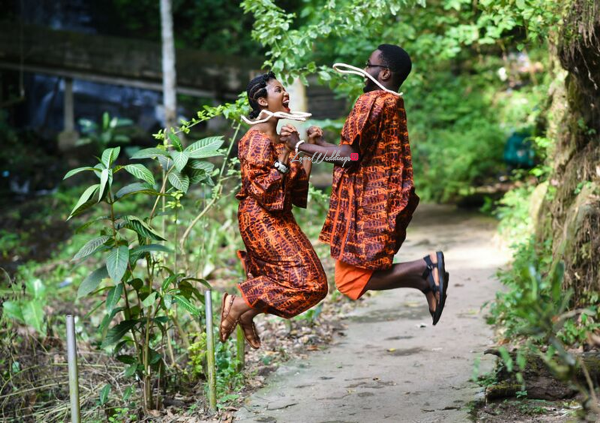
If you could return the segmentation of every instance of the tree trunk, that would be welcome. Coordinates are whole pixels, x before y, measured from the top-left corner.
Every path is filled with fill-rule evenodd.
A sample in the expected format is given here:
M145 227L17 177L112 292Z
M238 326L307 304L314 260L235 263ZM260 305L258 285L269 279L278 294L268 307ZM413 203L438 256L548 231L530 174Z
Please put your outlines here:
M162 61L163 83L163 100L165 116L165 124L167 128L175 127L177 123L176 117L176 81L175 54L171 0L160 0L161 25L162 45Z
M552 239L554 259L565 261L565 272L564 287L574 291L573 307L585 306L594 300L591 294L600 291L600 7L596 1L574 0L566 17L557 45L552 47L557 66L557 83L564 77L564 83L553 84L550 124L548 137L556 141L552 157L553 170L549 181L550 191L538 220L537 235L539 240Z

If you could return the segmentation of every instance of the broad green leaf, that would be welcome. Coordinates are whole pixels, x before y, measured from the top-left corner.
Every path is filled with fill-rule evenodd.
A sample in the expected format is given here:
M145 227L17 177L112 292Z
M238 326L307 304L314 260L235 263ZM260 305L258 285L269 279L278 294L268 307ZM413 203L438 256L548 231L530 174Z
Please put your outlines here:
M181 141L177 135L172 132L169 131L168 133L168 137L172 143L172 144L177 150L181 152L183 150L183 146Z
M109 128L110 121L110 117L108 112L104 112L103 115L103 129L105 130Z
M124 169L131 174L137 178L142 180L153 186L155 185L155 181L153 176L151 172L144 165L140 164L132 164L124 166Z
M206 158L223 156L223 154L217 149L207 149L196 153L192 156L191 154L189 158L199 159Z
M177 280L177 278L180 276L175 274L168 277L163 281L162 285L162 289L164 292L168 288L170 284Z
M89 200L80 206L76 211L71 214L67 220L72 219L70 218L76 217L84 213L88 210L98 204L95 200Z
M117 148L109 148L105 150L104 151L102 155L102 159L101 161L104 165L108 169L116 159L118 156L120 152L120 147L115 147Z
M169 248L165 246L158 244L152 244L148 245L139 246L134 248L130 251L130 257L135 257L140 256L148 252L162 252L171 253L174 251Z
M107 296L106 301L106 308L109 313L111 312L118 303L120 299L123 292L123 285L124 284L120 283L113 287L112 287Z
M4 301L2 305L3 315L13 319L21 321L21 322L25 322L22 311L20 306L17 302L13 301Z
M45 335L44 315L43 306L42 302L37 299L28 301L21 307L24 320L27 324L35 328L40 334Z
M162 168L167 172L174 166L174 163L170 156L169 157L165 156L160 156L159 155L158 160Z
M80 226L75 230L75 233L81 233L98 221L110 219L110 215L105 215L91 220Z
M193 316L198 316L200 313L199 309L192 304L189 300L182 296L178 295L174 296L174 300Z
M81 172L86 171L94 171L95 169L91 167L81 167L72 170L68 172L67 173L64 177L63 180L64 180Z
M118 282L121 280L124 275L127 268L129 257L129 250L127 246L119 246L111 250L107 258L106 266L109 274L113 281Z
M79 199L76 205L71 212L70 217L66 220L68 220L73 217L80 207L82 207L85 203L89 201L90 199L95 193L100 185L98 184L94 184L86 189Z
M215 137L210 137L199 140L189 146L184 150L189 154L189 158L193 158L197 159L219 155L217 151L222 145L224 141L222 136Z
M119 355L115 358L119 361L125 364L133 364L137 363L137 358L131 355Z
M124 310L124 308L122 307L116 307L112 309L112 311L105 315L101 323L98 328L98 332L102 334L102 336L105 336L105 332L109 325L112 320L116 314Z
M187 164L189 158L187 153L186 152L174 151L170 151L170 155L172 158L174 162L175 168L181 173Z
M207 173L208 173L212 172L214 168L214 164L206 161L196 160L190 160L188 167L192 169L199 170L203 170Z
M189 177L180 173L175 171L171 171L168 176L168 179L172 186L181 191L185 193L188 191L190 183Z
M125 320L110 329L102 343L103 348L114 344L118 342L125 334L136 326L138 322L137 320Z
M46 287L40 279L30 279L26 281L26 292L34 298L39 299L45 297Z
M77 298L80 298L96 290L102 280L108 277L108 272L106 266L101 267L93 272L83 281L78 290Z
M157 292L153 292L145 298L142 302L143 307L146 308L150 307L154 304L156 300Z
M98 202L100 202L104 196L104 195L109 178L109 177L111 170L109 169L103 169L101 173L100 181L101 179L99 191Z
M208 178L209 178L209 174L203 170L191 170L189 173L190 184L196 184Z
M143 149L137 152L131 156L131 159L144 159L157 157L162 156L166 156L168 155L167 151L163 149L153 148L146 148L148 149Z
M321 71L318 73L320 77L323 81L330 81L331 79L331 75L327 72L325 71Z
M100 236L89 241L84 245L74 257L73 260L78 260L89 256L95 252L99 248L107 241L111 238L108 236Z
M151 364L155 364L159 362L162 358L162 355L155 350L151 348L149 348L149 363Z
M191 300L195 296L198 300L202 301L203 297L199 290L189 282L184 280L182 280L179 285L179 289L181 294L187 299Z
M124 374L125 377L132 377L136 373L138 365L136 364L132 364L128 366L125 371Z
M125 216L125 223L124 227L133 230L141 236L145 238L150 238L157 241L167 241L161 236L145 222L135 216Z
M129 195L141 193L157 196L161 196L162 195L151 186L144 182L137 182L126 186L120 189L115 195L115 199L119 200Z
M100 405L103 405L107 403L111 389L111 385L110 384L106 384L101 390L99 395Z
M129 281L129 285L131 285L135 290L136 291L140 291L144 286L144 282L143 280L139 278L132 279L134 280Z
M208 288L208 289L212 289L211 285L209 284L207 280L198 278L184 278L183 281L194 281L199 282Z

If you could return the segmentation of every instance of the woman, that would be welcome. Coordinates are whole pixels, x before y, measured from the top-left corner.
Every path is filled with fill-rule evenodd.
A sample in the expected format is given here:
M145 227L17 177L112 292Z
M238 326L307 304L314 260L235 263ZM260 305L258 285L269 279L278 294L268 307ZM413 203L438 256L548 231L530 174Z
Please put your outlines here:
M238 252L248 279L238 285L241 297L224 294L222 302L220 333L220 340L225 343L239 322L249 343L255 349L260 347L260 340L252 318L261 313L274 314L287 319L295 316L318 304L326 295L328 290L327 279L321 264L310 242L298 226L292 214L292 204L306 209L308 189L308 181L312 164L309 160L291 161L295 154L280 141L276 131L279 118L273 116L265 122L254 125L238 143L238 156L241 164L242 186L236 197L240 200L238 215L240 232L247 250ZM289 113L289 95L273 73L269 72L253 79L248 85L247 94L252 110L250 118L257 118L263 110ZM319 133L315 133L307 142L313 142ZM287 130L296 130L288 125Z

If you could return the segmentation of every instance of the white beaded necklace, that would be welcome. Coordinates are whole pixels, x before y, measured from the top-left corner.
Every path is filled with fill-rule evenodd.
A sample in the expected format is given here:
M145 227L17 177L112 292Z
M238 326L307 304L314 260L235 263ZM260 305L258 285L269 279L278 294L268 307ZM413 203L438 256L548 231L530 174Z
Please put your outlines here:
M399 93L386 88L381 84L372 76L368 73L362 69L349 65L342 63L336 63L333 65L333 69L340 73L345 74L354 74L365 77L369 78L371 80L384 91L391 93L398 96L402 96L404 94L401 92ZM340 67L344 67L348 69L348 70L339 69Z
M259 114L256 120L252 121L244 116L241 117L248 125L253 125L266 122L273 117L284 119L293 120L303 122L312 115L311 113L301 112L296 112L296 111L288 113L284 112L273 112L266 110L262 110ZM260 119L260 115L267 114L267 117Z

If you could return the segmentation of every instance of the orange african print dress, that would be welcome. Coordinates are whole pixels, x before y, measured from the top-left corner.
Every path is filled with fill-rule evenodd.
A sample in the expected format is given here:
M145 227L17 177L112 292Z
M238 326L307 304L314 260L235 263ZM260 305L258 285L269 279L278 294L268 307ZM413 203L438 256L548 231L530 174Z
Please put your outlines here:
M406 238L406 230L419 201L414 188L412 165L403 98L379 89L362 95L358 98L342 130L340 144L352 145L359 151L359 161L349 163L344 167L334 166L332 189L328 214L319 238L323 242L330 244L332 257L345 263L361 268L375 270L388 269L392 266L393 258Z
M321 263L308 239L298 226L292 213L292 204L306 209L308 192L308 177L301 162L290 162L288 173L282 174L273 167L284 145L272 143L267 135L257 130L250 130L238 143L238 157L241 163L242 187L236 196L240 201L238 212L239 229L247 251L242 256L247 272L255 276L237 285L243 297L250 307L286 318L291 318L318 304L328 293L327 279Z

